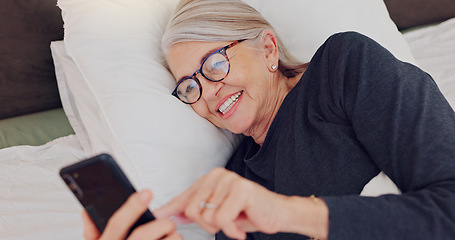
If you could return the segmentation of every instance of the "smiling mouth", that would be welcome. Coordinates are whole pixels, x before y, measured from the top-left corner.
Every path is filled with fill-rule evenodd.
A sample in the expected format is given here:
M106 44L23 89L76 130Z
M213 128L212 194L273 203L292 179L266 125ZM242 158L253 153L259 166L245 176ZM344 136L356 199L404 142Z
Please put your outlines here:
M225 114L233 107L238 100L239 98L243 93L243 91L241 91L233 95L229 98L222 104L218 110L218 111L224 115Z

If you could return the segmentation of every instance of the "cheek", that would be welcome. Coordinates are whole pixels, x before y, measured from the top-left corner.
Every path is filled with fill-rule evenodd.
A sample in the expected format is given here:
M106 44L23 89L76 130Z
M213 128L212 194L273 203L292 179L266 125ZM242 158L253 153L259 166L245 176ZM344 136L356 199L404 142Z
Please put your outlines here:
M236 84L240 84L245 87L250 91L253 91L258 88L258 85L262 85L266 82L266 78L268 69L267 70L265 63L257 56L252 54L242 58L241 60L237 61L232 65L234 65L229 74L232 74L235 80Z
M210 113L209 109L208 108L206 103L201 99L199 101L191 105L191 106L196 113L200 116L204 118L209 119Z
M203 100L201 100L197 102L191 105L191 106L196 113L200 116L211 122L214 125L218 127L223 128L223 127L218 120L216 116L210 112L206 104Z

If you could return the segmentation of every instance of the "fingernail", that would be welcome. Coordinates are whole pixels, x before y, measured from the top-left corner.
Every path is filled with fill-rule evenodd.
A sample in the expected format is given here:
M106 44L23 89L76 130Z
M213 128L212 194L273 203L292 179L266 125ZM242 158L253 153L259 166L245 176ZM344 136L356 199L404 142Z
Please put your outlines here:
M185 217L181 216L174 216L174 217L173 221L179 224L188 224L193 223L193 221Z
M140 192L139 193L139 199L146 204L148 204L151 199L152 195L149 191L144 190Z

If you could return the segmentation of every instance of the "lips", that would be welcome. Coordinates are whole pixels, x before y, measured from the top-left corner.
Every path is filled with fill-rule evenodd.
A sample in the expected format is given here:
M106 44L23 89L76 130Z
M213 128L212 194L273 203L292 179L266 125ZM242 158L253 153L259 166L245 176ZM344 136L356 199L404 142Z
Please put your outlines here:
M243 91L241 91L237 93L228 98L219 108L218 111L222 113L223 115L227 113L235 104L238 100L241 95L242 95Z

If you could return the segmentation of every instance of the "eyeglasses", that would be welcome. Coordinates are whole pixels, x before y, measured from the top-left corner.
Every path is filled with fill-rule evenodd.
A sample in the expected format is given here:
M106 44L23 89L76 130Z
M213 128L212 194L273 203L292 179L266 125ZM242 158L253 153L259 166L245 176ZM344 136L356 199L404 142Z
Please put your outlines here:
M230 61L226 53L226 50L245 40L238 40L224 47L223 47L212 53L204 59L199 69L190 76L184 78L178 82L176 87L171 94L176 97L184 103L188 104L192 104L196 102L201 98L202 94L202 86L199 80L196 76L199 74L208 80L214 82L218 82L224 80L230 72Z

